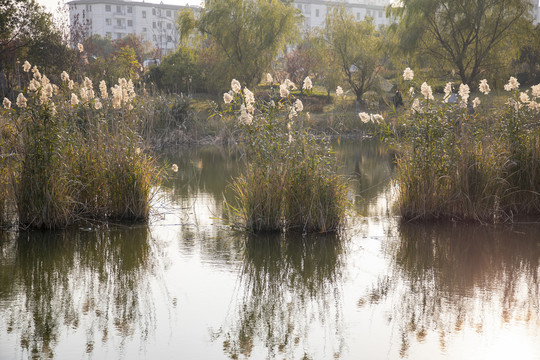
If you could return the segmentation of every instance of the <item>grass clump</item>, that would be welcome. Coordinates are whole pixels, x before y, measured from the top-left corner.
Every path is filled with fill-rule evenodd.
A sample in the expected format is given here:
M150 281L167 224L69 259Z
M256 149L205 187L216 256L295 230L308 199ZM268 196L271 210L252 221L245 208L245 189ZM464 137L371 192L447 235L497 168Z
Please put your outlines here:
M256 102L253 94L245 87L241 93L239 84L233 79L232 91L223 95L229 110L222 117L231 117L238 116L240 124L238 131L244 150L246 165L245 173L235 179L232 185L236 201L228 203L234 217L243 229L254 232L280 231L319 232L328 232L337 230L343 225L348 204L345 179L338 175L335 158L325 138L317 138L306 131L303 124L306 119L302 116L303 104L299 99L295 101L286 90L292 85L286 82L281 86L281 96L275 95L273 100Z
M512 79L505 88L510 95L504 109L484 109L479 98L473 99L473 106L467 106L468 87L460 86L459 103L450 104L432 99L427 84L422 86L423 99L411 99L412 109L404 114L399 130L393 129L396 136L394 140L398 149L397 168L398 210L404 220L428 220L438 218L467 221L492 222L512 221L517 217L539 216L540 209L540 106L536 101L540 100L540 87L533 87L530 98L526 91L521 93ZM489 88L485 82L480 87L481 92L488 93Z
M53 83L34 66L31 74L25 63L28 86L20 90L16 104L12 108L10 100L5 99L2 119L3 133L0 145L1 161L0 174L9 180L2 184L2 205L5 210L7 204L14 204L15 215L7 213L2 222L15 217L21 227L46 228L61 228L80 220L147 220L149 215L149 204L154 191L159 183L159 172L153 159L141 150L145 147L140 132L144 127L140 120L145 109L137 97L131 80L119 79L119 83L109 90L103 80L96 89L89 77L80 83L70 80L67 73L62 73L62 82L59 86Z

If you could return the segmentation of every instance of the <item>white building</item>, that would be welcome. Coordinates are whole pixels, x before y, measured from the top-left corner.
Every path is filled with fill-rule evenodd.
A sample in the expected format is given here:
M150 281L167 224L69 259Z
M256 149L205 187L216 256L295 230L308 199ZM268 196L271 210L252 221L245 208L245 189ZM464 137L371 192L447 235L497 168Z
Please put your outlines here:
M352 13L355 18L359 21L363 20L367 17L372 17L374 25L389 25L390 21L386 16L386 12L385 7L390 4L390 0L315 0L294 0L292 5L301 11L304 17L304 30L308 31L312 28L324 27L326 16L334 6L343 6Z
M143 41L153 42L162 56L175 51L179 38L175 23L178 12L185 8L184 6L148 3L135 1L113 0L75 0L67 3L69 8L70 25L81 24L87 28L89 35L97 34L112 40L120 39L129 34L141 36Z

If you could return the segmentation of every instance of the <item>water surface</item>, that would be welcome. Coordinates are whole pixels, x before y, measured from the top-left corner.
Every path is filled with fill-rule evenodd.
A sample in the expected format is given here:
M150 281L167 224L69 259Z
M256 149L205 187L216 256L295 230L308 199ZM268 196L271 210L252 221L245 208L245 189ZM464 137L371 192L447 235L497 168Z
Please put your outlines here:
M57 359L230 359L360 359L540 359L540 225L528 224L500 227L450 224L400 224L392 214L391 154L372 141L349 141L336 144L336 153L344 174L350 177L354 211L345 230L338 234L303 237L295 234L250 236L232 231L224 223L224 196L230 196L226 186L241 169L240 154L233 148L202 147L163 155L181 169L164 184L149 226L112 225L87 227L57 232L9 232L0 234L0 359L52 358Z

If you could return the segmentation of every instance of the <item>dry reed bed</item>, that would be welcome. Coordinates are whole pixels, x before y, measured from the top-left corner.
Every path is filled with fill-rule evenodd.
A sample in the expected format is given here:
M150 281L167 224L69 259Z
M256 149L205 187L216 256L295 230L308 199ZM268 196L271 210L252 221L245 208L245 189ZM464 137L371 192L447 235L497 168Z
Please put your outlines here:
M67 73L62 73L60 85L54 84L36 68L26 62L23 66L25 87L19 91L15 105L5 98L0 119L0 174L2 178L0 194L0 221L4 226L17 221L21 227L58 229L83 219L127 220L144 221L148 219L150 201L159 182L160 172L152 158L146 154L143 140L140 135L145 104L136 94L131 80L119 79L119 83L109 89L103 80L97 88L89 78L77 83L70 79Z

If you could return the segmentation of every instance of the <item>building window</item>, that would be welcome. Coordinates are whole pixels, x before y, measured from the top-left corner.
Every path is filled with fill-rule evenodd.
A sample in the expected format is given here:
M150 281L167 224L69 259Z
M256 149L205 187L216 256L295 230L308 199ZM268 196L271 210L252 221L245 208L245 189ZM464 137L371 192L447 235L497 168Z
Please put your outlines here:
M111 10L111 6L109 5L105 5L105 11L110 12Z
M112 22L110 18L106 18L108 19L105 19L106 25L110 25L108 26L112 25Z
M116 12L119 13L121 12L121 6L117 5L116 8Z
M378 13L378 17L381 18L382 18L382 13L383 15L382 11L379 11Z
M156 28L156 22L153 22L153 28Z
M88 11L88 12L92 10L92 6L88 4L86 6L86 11Z
M367 16L371 16L371 10L367 10Z
M167 23L167 29L171 29L172 27L171 23Z
M147 32L147 28L145 27L143 27L142 30L143 33L146 33Z
M155 35L153 35L153 41L157 41L157 36Z
M359 20L360 20L360 14L358 11L356 14L356 19Z
M123 36L123 34L121 33L117 33L116 36L117 39L121 39Z
M152 15L156 15L156 10L154 7L152 10Z
M121 26L122 24L122 23L121 19L117 19L117 26Z
M316 9L315 14L316 17L319 17L319 9Z
M134 26L133 25L133 21L132 20L128 20L127 22L127 26L130 27Z
M133 11L132 12L132 8L133 7L129 6L127 8L127 13L132 13Z
M172 37L171 36L167 36L167 42L172 42Z
M142 11L142 18L146 18L146 11Z
M105 37L109 39L112 37L111 32L106 32L106 33Z
M171 11L169 10L167 10L166 15L167 17L171 17Z

